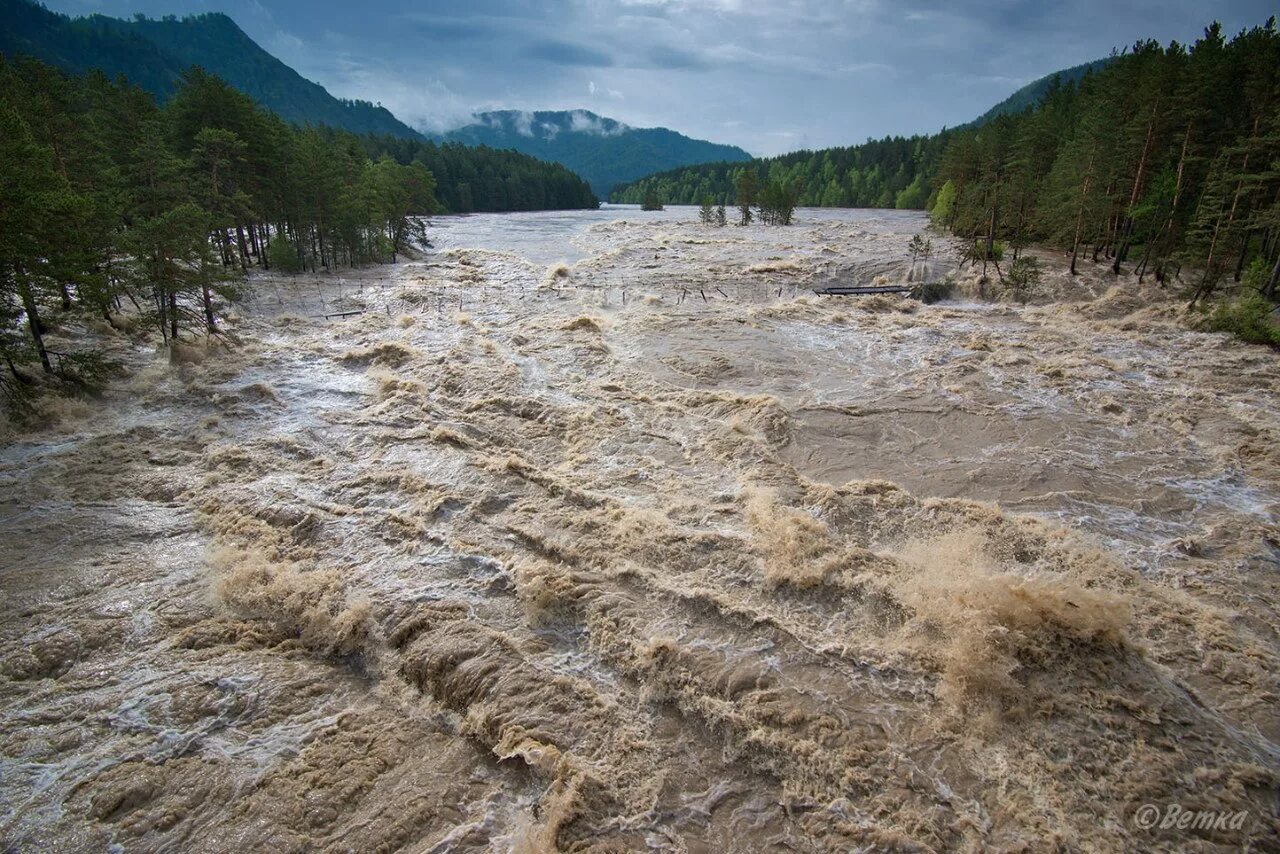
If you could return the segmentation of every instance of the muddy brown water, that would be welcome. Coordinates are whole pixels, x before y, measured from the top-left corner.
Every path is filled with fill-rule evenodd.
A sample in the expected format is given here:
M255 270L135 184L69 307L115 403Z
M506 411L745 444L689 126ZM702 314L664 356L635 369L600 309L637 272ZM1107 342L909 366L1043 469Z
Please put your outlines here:
M690 209L439 219L434 251L417 261L344 275L256 280L253 301L234 312L235 349L189 348L175 364L122 339L113 344L133 369L102 401L70 408L56 427L14 437L0 450L0 525L5 551L0 619L0 832L10 850L244 851L827 850L1274 850L1277 844L1280 368L1272 352L1189 331L1133 295L1052 275L1057 300L1036 306L811 297L813 285L908 276L905 242L925 224L912 213L805 210L794 228L704 229ZM1141 829L1132 817L1144 803L1249 814L1240 829ZM929 276L946 270L950 254L939 238Z

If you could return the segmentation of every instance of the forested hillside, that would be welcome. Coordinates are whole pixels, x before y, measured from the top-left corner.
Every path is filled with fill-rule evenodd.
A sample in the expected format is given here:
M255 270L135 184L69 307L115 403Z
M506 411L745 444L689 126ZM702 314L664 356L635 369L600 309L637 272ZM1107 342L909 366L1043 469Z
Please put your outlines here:
M512 149L565 165L586 179L598 195L604 198L616 185L662 170L697 163L750 160L750 154L735 146L718 144L688 137L666 128L635 128L584 110L568 111L500 111L477 114L475 122L445 134L445 140Z
M1280 35L1273 20L1227 39L1216 24L1191 46L1140 42L1101 71L1083 78L1078 86L1054 86L1036 109L951 135L934 182L941 185L932 212L938 222L975 241L973 253L989 260L997 257L1001 240L1016 247L1032 241L1070 249L1073 273L1081 255L1110 260L1114 270L1163 279L1187 265L1201 299L1225 278L1245 279L1273 297L1280 277Z
M361 140L370 157L389 155L402 165L420 161L431 170L437 181L437 197L447 210L455 213L594 208L600 203L584 179L560 164L537 159L527 154L481 146L469 146L457 142L441 143L390 136L365 135Z
M1113 61L1113 56L1078 65L1046 75L1024 86L971 122L958 127L967 128L980 126L1001 115L1015 115L1037 106L1054 86L1078 83L1086 75L1097 72Z
M364 102L338 100L258 47L226 15L214 14L153 20L139 16L129 22L97 15L79 19L58 15L25 0L0 0L0 52L7 57L32 55L76 76L97 71L112 79L119 75L165 102L179 91L187 69L194 65L218 77L288 122L369 135L359 143L372 159L389 152L403 166L419 160L436 176L438 199L449 212L508 211L594 207L598 202L585 182L563 166L516 153L454 144L432 145L381 107ZM322 130L321 135L334 140L337 134Z
M183 72L194 64L216 75L288 121L298 124L322 124L359 133L376 133L422 138L417 132L400 122L387 109L367 102L337 99L316 83L307 80L252 41L228 16L216 13L156 20L138 16L129 21L98 15L76 18L56 14L28 0L0 0L0 52L9 58L28 54L76 76L97 68L110 77L121 75L164 101L178 90Z
M611 201L639 204L649 195L669 204L699 204L707 195L716 201L736 201L735 182L746 172L755 174L759 187L774 183L790 186L797 194L801 206L923 208L928 200L933 175L950 134L944 133L932 136L890 137L855 146L814 151L803 151L741 163L713 163L667 171L638 180L614 191Z
M0 60L0 271L0 353L7 369L0 373L0 394L13 404L39 383L17 366L32 362L67 382L89 381L97 368L91 353L51 353L43 342L48 313L75 309L114 323L128 305L131 324L149 324L167 340L217 330L220 300L238 295L244 271L253 266L294 272L394 260L421 227L412 215L437 212L436 181L426 162L438 165L455 193L473 181L476 193L504 193L472 200L509 206L595 206L587 185L562 167L511 153L428 145L387 154L393 138L362 137L327 128L296 128L213 76L192 68L163 107L140 89L97 72L73 79L34 59Z
M938 134L910 137L888 137L853 146L798 152L754 161L753 169L761 186L770 181L788 182L799 195L800 205L830 207L923 208L930 197L931 183L949 135L946 129ZM639 204L648 195L671 204L700 204L707 195L717 201L734 199L734 183L744 169L722 157L717 161L659 172L614 189L610 201ZM1001 115L1017 114L1035 107L1053 87L1072 84L1114 61L1107 57L1050 74L1028 84L962 128L976 128Z

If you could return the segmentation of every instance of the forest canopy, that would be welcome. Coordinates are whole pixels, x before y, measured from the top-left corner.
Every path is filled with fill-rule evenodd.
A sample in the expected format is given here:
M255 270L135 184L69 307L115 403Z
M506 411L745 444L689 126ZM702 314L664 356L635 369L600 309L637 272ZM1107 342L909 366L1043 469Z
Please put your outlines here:
M705 196L734 202L737 184L743 174L752 173L758 186L774 184L790 187L797 193L798 205L820 207L924 208L929 196L929 188L950 134L944 132L934 136L890 137L855 146L798 152L746 162L711 163L677 169L655 174L618 188L609 196L612 202L639 204L649 192L668 204L699 204Z
M1036 108L951 135L934 178L932 213L936 221L992 253L997 240L1019 247L1033 241L1069 250L1073 273L1081 255L1109 261L1113 270L1164 279L1188 266L1196 301L1210 294L1224 277L1240 281L1250 270L1257 289L1274 298L1280 273L1280 34L1273 19L1227 40L1215 23L1192 45L1139 42L1096 74L1085 75L1078 85L1053 86Z
M216 75L290 123L325 125L360 133L387 133L418 138L422 135L402 123L384 107L365 101L335 98L321 86L306 79L255 43L226 14L214 13L153 19L138 14L127 20L96 14L76 18L56 13L28 0L0 0L0 52L9 57L32 56L74 76L98 70L113 78L122 75L163 102L176 94L185 71L194 64Z
M245 271L254 266L284 271L313 270L395 260L422 227L417 217L447 210L505 210L541 207L595 207L597 203L586 184L563 168L511 152L434 145L385 137L361 137L327 128L296 128L213 76L193 67L165 105L122 78L112 81L98 71L72 78L32 58L0 62L0 262L0 393L12 402L37 382L19 366L34 363L43 374L73 382L84 378L85 354L52 353L44 342L49 316L79 310L114 325L124 315L159 332L165 341L218 330L218 305L238 295Z

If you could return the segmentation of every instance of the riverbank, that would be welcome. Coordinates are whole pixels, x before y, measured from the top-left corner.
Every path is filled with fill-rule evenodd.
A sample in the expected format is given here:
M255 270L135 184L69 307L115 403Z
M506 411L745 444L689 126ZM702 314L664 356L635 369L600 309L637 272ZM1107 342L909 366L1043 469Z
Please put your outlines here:
M1005 847L1024 841L1084 850L1227 848L1274 838L1277 739L1280 369L1271 351L1191 331L1121 293L1038 306L818 298L807 290L830 279L906 275L906 242L923 224L911 215L840 211L787 229L707 229L671 216L587 223L570 237L580 258L558 265L508 252L480 233L425 260L353 276L260 282L236 327L241 345L194 364L148 361L103 403L0 453L0 519L11 554L0 618L5 680L0 720L6 841L68 850L275 847L285 850L649 847L693 850ZM1248 813L1242 827L1191 834L1134 823L1144 803Z

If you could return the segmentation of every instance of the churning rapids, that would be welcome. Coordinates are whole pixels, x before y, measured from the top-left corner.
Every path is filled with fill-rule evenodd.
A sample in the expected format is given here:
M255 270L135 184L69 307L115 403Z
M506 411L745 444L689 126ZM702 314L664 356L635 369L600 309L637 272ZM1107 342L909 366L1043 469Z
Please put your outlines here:
M0 828L7 850L101 851L986 850L1276 849L1280 723L1280 361L1268 350L1185 330L1159 292L1089 274L1069 299L1023 307L966 299L926 307L905 298L816 298L813 285L908 276L907 241L925 222L910 212L801 211L793 228L702 228L691 210L614 211L439 219L432 251L411 262L344 275L255 279L253 300L228 319L237 345L161 356L118 337L112 345L133 371L100 401L68 408L58 426L12 438L0 451L0 530L4 545L0 730ZM1248 813L1240 828L1142 829L1133 819L1142 804ZM952 259L944 248L925 273L940 277Z

